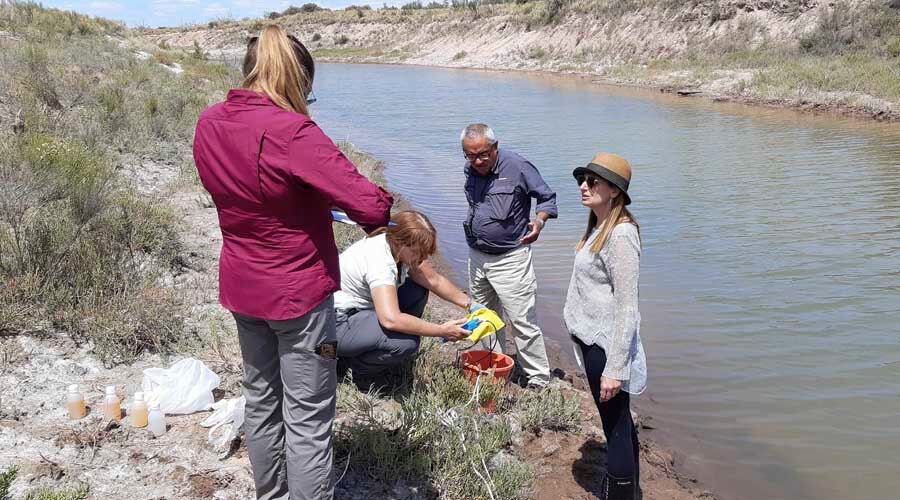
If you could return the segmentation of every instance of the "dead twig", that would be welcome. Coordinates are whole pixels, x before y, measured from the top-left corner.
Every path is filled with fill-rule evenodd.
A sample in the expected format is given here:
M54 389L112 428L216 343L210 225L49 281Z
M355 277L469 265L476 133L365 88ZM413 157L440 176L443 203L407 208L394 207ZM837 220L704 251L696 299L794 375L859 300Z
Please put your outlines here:
M347 460L345 466L344 470L339 479L335 482L335 486L340 483L346 474L349 468L352 452L348 452Z

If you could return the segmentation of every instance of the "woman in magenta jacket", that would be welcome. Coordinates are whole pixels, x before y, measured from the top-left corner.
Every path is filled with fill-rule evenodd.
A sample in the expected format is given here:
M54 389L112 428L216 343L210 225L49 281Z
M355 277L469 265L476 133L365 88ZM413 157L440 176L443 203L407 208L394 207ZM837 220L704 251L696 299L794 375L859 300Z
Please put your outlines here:
M339 289L340 277L338 254L333 237L330 208L341 207L353 220L370 229L387 225L393 200L388 193L367 180L309 117L306 98L312 91L315 63L304 45L272 24L249 42L243 66L243 88L230 90L226 100L203 111L197 124L193 155L203 185L216 204L223 241L219 264L220 303L235 316L244 365L243 392L246 398L245 430L258 499L324 499L333 497L331 428L335 409L336 376L335 371L336 334L332 294Z

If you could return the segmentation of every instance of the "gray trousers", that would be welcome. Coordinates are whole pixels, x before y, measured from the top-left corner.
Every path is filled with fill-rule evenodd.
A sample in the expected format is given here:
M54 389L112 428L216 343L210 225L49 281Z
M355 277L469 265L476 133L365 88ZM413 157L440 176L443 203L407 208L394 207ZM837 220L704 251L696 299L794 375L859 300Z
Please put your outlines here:
M493 335L482 339L481 346L486 349L506 353L506 339L505 330L510 329L517 351L517 363L528 378L529 383L543 386L550 382L549 364L541 329L537 323L536 301L537 287L530 247L524 246L499 255L487 254L470 248L468 268L470 293L473 300L505 316L507 327Z
M392 331L383 328L380 324L373 308L338 314L337 323L338 353L339 357L348 359L355 381L368 382L374 377L416 353L419 347L421 337ZM409 279L397 289L399 307L401 312L419 317L423 315L429 294L428 290Z
M329 298L303 317L282 321L268 321L235 314L244 368L243 393L246 398L244 430L258 498L265 500L330 500L333 496L332 422L335 414L336 388L336 361L317 354L316 349L322 342L336 342L333 297Z

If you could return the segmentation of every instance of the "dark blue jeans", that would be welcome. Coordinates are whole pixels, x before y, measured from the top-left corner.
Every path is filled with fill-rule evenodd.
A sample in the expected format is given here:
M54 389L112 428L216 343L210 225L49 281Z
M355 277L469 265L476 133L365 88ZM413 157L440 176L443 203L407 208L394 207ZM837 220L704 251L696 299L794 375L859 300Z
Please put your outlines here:
M573 338L580 347L587 377L592 395L601 417L603 429L607 440L607 473L617 478L624 478L637 477L639 472L639 445L636 431L632 418L630 408L630 395L624 391L620 391L609 401L604 402L600 401L601 378L607 359L604 349L596 345L586 345L574 336Z

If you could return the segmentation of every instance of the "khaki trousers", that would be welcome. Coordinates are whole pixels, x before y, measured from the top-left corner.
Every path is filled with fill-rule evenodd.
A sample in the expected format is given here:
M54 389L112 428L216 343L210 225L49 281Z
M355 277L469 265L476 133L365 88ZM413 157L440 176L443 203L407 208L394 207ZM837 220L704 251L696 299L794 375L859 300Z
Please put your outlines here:
M470 248L468 265L470 294L473 301L480 303L504 316L507 327L481 341L482 348L506 353L506 329L510 330L517 350L517 363L532 384L545 385L550 381L549 365L542 333L537 323L536 304L537 285L533 265L531 248L524 246L500 255L487 254Z

